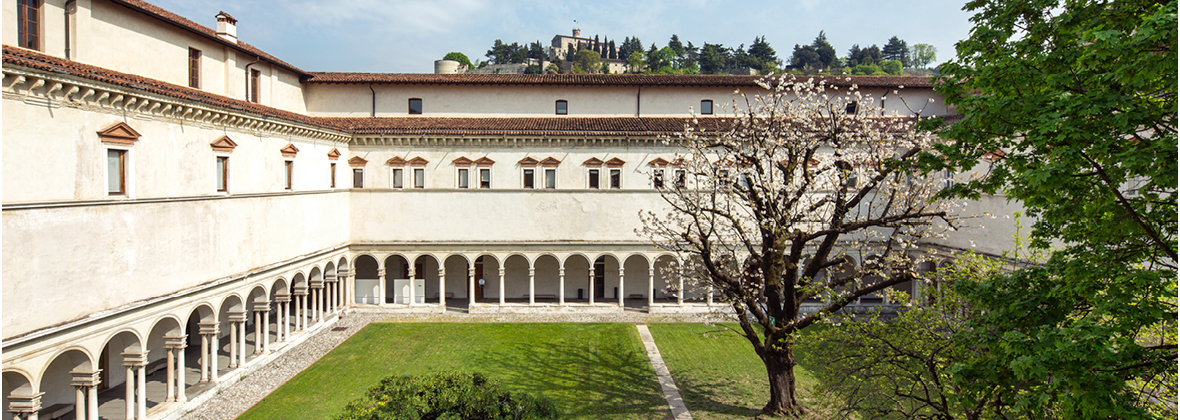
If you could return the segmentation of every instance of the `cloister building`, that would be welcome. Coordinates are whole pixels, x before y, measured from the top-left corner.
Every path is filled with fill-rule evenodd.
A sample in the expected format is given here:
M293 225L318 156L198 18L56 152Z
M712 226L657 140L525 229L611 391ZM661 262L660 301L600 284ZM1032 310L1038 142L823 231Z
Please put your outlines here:
M136 418L175 418L202 401L221 383L235 380L333 322L345 309L426 312L676 312L709 310L713 303L707 293L686 294L669 269L681 257L662 252L637 233L640 210L662 208L659 187L677 180L676 148L661 139L681 131L692 114L705 123L725 115L736 90L757 93L756 76L654 75L516 75L317 73L303 70L236 38L237 19L223 12L209 18L210 28L140 0L3 0L3 21L3 419L100 418ZM924 104L923 115L951 114L925 78L856 76L829 81L885 99L874 113L912 115L912 104ZM971 235L981 251L1002 250L1011 229L1000 226ZM951 236L929 247L969 248L968 238ZM1004 213L1003 198L987 198L971 206ZM112 415L104 401L121 400Z

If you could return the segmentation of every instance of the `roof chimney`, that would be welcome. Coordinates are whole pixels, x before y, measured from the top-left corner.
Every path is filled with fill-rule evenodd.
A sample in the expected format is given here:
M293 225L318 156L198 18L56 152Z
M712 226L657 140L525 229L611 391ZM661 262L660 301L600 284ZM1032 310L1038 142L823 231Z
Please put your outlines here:
M576 28L574 28L572 32L574 38L579 37L580 37L580 29Z
M237 20L223 10L216 15L217 21L217 35L222 38L237 44L236 29Z

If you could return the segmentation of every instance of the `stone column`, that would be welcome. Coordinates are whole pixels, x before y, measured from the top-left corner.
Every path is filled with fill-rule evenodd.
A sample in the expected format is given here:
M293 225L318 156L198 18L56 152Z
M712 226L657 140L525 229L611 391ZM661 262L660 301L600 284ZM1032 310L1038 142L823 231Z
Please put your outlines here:
M386 301L386 289L387 287L386 270L382 268L378 270L379 287L378 294L378 305L384 305Z
M246 353L245 349L247 336L246 331L245 313L243 312L243 318L239 324L240 331L239 334L239 349L240 347L239 355L240 359L238 363L239 367L244 367L246 363Z
M285 293L284 294L276 295L275 300L278 313L276 316L276 325L277 341L286 341L290 339L289 334L289 314L288 310L291 300L291 296Z
M331 287L331 291L329 294L329 303L328 308L329 312L334 313L336 309L337 305L336 298L337 294L336 283L336 274L325 273L324 275L325 283Z
M126 419L134 419L139 418L146 419L146 401L143 405L138 411L138 416L136 407L139 400L136 396L140 396L144 393L145 385L142 375L146 366L147 356L147 352L126 352L122 353L123 359L123 365L126 370L125 392L126 414ZM137 371L141 376L138 381L136 375Z
M170 360L168 383L165 385L168 389L169 401L185 402L187 399L185 392L185 359L184 350L186 346L187 335L165 336L165 347L170 350L170 354L176 354L175 367L171 365L172 360ZM170 374L175 372L175 378ZM173 398L173 390L176 391Z
M712 286L708 286L707 297L707 302L706 302L708 306L712 306L713 304L713 290Z
M255 348L253 353L257 355L262 353L262 317L262 313L258 309L254 309L255 329L254 333L255 343ZM254 307L257 308L257 302Z
M8 412L14 415L14 420L18 420L22 419L29 420L37 420L39 410L42 408L41 403L41 397L45 394L42 392L34 394L28 395L13 394L8 396L9 403Z
M594 286L595 274L593 266L593 263L591 263L591 266L588 271L588 288L589 294L588 296L590 305L594 305L595 301L594 300Z
M200 382L208 382L209 378L208 373L208 360L209 336L202 331L200 334L201 340L200 367Z
M76 370L70 372L71 376L71 385L75 387L76 391L75 411L76 419L98 420L98 408L97 387L101 382L101 370L87 371L80 371Z
M166 402L170 402L175 400L175 394L174 390L175 380L175 349L168 344L169 337L165 337L166 363L166 380L165 384L166 390Z
M678 283L679 283L677 295L677 304L683 307L684 303L684 283L683 276L678 276Z
M146 390L146 351L145 354L144 362L137 366L137 383L136 388L137 392L136 396L137 402L137 407L139 415L138 419L142 420L147 419Z
M446 303L445 290L445 269L440 269L438 279L439 301L439 305L441 309L445 312ZM445 267L445 261L444 264Z
M647 289L648 299L648 311L650 312L652 307L654 306L654 261L649 265L648 276L648 285Z
M565 306L565 296L564 298L565 291L564 284L565 272L565 268L559 268L559 293L558 291L559 306Z
M414 302L413 298L414 296L416 279L417 273L415 269L413 264L410 264L407 271L410 282L410 297L406 300L411 306ZM397 300L396 293L400 291L395 287L395 303Z
M475 279L474 268L469 264L467 271L468 282L469 308L470 313L470 308L475 306Z
M417 274L411 269L410 282L410 287L408 303L412 306L416 304L416 298L417 284L416 286Z
M619 271L618 290L618 303L620 307L625 307L625 299L624 301L626 295L624 286L625 272L625 268L623 267L623 263L620 263Z
M529 305L531 306L535 305L535 269L531 267L529 269Z
M208 377L203 371L203 381L219 382L218 375L218 363L217 359L219 343L218 337L219 333L219 324L217 321L199 322L199 329L203 343L209 343L208 347L203 348L208 352L202 356L202 363L203 369L208 369Z
M306 307L308 287L304 285L297 285L294 289L296 303L295 326L296 331L303 331L306 327Z
M269 353L269 324L268 315L270 308L270 302L266 301L255 301L253 310L256 312L256 319L262 321L256 325L256 337L261 337L256 339L256 344L255 354L265 354Z
M499 302L499 306L505 306L505 289L504 284L505 272L504 268L500 267L498 271L498 284Z
M239 361L239 353L245 354L244 341L244 337L239 338L238 333L240 329L244 336L244 329L243 325L247 319L244 311L232 311L228 313L228 319L231 331L230 336L231 343L230 348L230 357L229 368L235 368L243 366Z

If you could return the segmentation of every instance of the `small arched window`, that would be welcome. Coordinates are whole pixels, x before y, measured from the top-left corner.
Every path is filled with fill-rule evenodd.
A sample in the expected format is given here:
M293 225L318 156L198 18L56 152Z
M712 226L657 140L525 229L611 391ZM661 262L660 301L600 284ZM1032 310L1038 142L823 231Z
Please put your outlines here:
M555 106L555 111L556 115L568 115L568 105L566 100L557 100Z

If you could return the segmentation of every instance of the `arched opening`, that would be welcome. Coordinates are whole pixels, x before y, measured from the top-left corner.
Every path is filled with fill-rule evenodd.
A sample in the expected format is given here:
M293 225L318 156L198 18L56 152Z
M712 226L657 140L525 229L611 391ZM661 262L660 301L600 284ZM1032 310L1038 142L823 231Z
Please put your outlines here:
M91 411L98 412L98 388L102 374L95 365L88 354L78 349L72 349L64 352L53 359L42 374L38 389L45 393L41 395L42 413L47 414L46 418L58 417L63 418L76 418L76 411L84 415Z
M506 300L514 302L525 303L529 302L529 278L530 262L525 256L517 254L507 257L504 262L504 279ZM491 279L497 279L498 273L487 272L485 267L484 275ZM476 283L477 291L476 300L480 299L478 292L479 282L478 282L480 271L476 270L477 279Z
M339 308L345 306L347 291L347 287L346 283L340 280L341 276L337 272L333 263L329 262L325 267L323 271L323 275L326 281L332 284L334 293L330 296L332 308ZM313 271L319 270L317 266Z
M422 255L415 259L414 266L414 270L412 282L406 277L402 277L408 280L395 286L398 291L398 303L405 303L424 304L427 294L427 285L437 285L439 282L439 277L440 263L433 255ZM431 293L438 293L432 287Z
M654 287L654 280L650 275L649 261L644 255L636 254L627 257L624 261L621 275L623 287L620 288L620 293L626 306L637 308L641 308L647 305L649 295Z
M268 338L277 343L289 340L290 332L290 324L292 317L290 312L292 297L290 293L288 284L284 279L278 278L272 285L269 297L270 305L270 310L267 316L268 327L269 331ZM317 275L319 271L313 271L313 275ZM297 273L296 276L301 276L303 273Z
M588 280L591 276L589 259L584 256L575 254L567 257L563 264L564 274L564 280L565 300L568 302L589 302L588 291Z
M268 350L268 342L264 340L264 336L267 332L266 324L263 320L263 315L268 312L270 303L268 299L268 294L263 286L255 286L247 295L245 307L246 313L246 333L245 340L246 344L244 348L247 352L245 356L247 361L262 354Z
M533 262L535 290L535 302L558 302L557 296L559 292L559 287L560 275L559 277L560 264L556 257L549 255L542 255Z
M218 382L217 369L218 359L212 356L211 349L219 348L216 331L216 314L210 306L203 304L192 310L186 320L185 327L186 341L184 350L185 386L186 391L195 386L191 391L198 393L208 388L208 384Z
M353 284L355 294L353 303L358 304L379 304L381 295L379 273L377 260L373 257L369 255L361 255L354 260L356 269Z
M217 317L219 329L218 367L221 373L237 368L243 363L244 331L242 327L247 317L244 303L238 295L229 295L221 303Z
M101 417L115 419L119 418L134 419L139 415L146 416L146 393L142 393L146 385L146 372L147 360L140 337L131 331L122 331L111 337L99 353L98 366L101 371L99 386L99 413ZM137 402L143 398L143 408Z
M147 387L147 403L148 409L164 402L177 400L177 386L179 375L178 367L183 367L182 353L180 348L185 342L181 325L176 318L166 317L159 320L154 324L147 337L148 364L147 369L148 378Z
M4 419L10 419L15 415L25 418L30 414L35 412L34 408L40 407L41 397L37 393L29 377L22 372L14 371L3 371L3 393L0 407L4 414Z
M399 303L398 296L398 285L403 285L408 286L408 280L410 277L410 267L407 259L400 255L389 255L384 261L385 272L384 281L384 290L382 296L384 296L383 304ZM401 297L405 299L404 303L409 303L408 294L403 294Z
M465 297L465 293L457 293L458 291L466 289L466 277L469 265L466 257L462 255L450 255L444 261L444 274L443 281L439 282L437 279L437 271L435 281L425 281L428 292L428 296L438 297L443 303L448 299L455 299L457 294ZM441 297L440 296L440 287L442 288ZM459 280L458 277L464 277Z
M653 290L651 291L653 298L653 302L676 302L680 287L680 279L679 266L675 257L668 255L662 255L656 258L652 275L653 277Z
M590 302L597 303L604 302L608 300L617 301L622 291L619 288L619 261L613 255L603 255L596 258L593 269L594 271L592 288L594 299Z
M506 302L509 295L509 290L500 277L501 267L500 261L494 255L482 255L477 257L473 265L475 282L477 287L483 279L483 299L494 299L498 302ZM447 261L448 273L453 265L464 278L458 280L456 286L460 291L468 288L466 276L467 269L465 258L461 261ZM448 290L454 290L450 284L451 275L448 274Z

